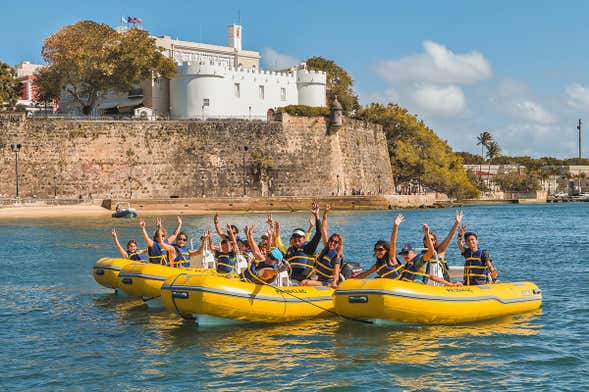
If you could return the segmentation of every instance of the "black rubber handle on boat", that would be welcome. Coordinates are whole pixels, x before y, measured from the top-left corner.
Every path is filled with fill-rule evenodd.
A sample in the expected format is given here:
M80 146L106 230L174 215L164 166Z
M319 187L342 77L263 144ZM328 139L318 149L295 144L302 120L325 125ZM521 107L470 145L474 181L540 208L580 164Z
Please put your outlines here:
M373 321L358 319L342 315L336 312L318 305L297 296L289 292L282 290L275 286L273 286L267 283L263 283L266 285L273 288L282 293L285 294L289 295L303 302L307 303L320 309L333 314L344 319L357 322L368 324L373 324Z
M172 304L174 305L175 310L177 314L185 320L194 320L194 318L185 316L182 312L180 312L176 304L175 298L172 292L173 286L176 281L180 276L185 275L184 273L181 273L177 275L169 286L170 287Z

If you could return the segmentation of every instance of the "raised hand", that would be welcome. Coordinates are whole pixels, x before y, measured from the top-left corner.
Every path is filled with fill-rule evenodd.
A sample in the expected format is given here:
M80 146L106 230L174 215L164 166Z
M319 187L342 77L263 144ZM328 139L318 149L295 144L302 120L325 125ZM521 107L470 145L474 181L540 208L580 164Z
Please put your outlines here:
M117 233L115 228L112 228L112 235L116 240L117 236Z
M156 218L156 224L157 228L163 227L162 226L161 218Z
M463 216L463 214L462 210L457 210L455 219L457 224L460 224L462 220Z
M311 211L314 216L318 218L319 210L319 205L315 200L312 204L312 207Z
M324 217L327 216L328 213L330 209L330 204L327 204L324 208Z
M215 212L214 217L214 222L216 225L219 221L219 216L218 212Z
M316 217L315 215L311 215L309 219L309 223L311 227L314 227L316 223Z
M177 216L177 221L178 225L182 225L182 218L179 216Z
M428 234L430 231L428 224L423 223L425 224L422 225L422 229L425 234Z
M398 226L406 220L402 214L399 214L395 217L394 221L394 225L397 226Z
M461 238L465 232L466 230L466 226L465 224L461 224L463 225L459 226L458 231L458 237Z
M272 213L269 213L267 218L266 222L269 226L273 226L272 225L274 221L272 215Z
M145 223L144 219L140 219L139 224L139 225L143 230L145 227Z

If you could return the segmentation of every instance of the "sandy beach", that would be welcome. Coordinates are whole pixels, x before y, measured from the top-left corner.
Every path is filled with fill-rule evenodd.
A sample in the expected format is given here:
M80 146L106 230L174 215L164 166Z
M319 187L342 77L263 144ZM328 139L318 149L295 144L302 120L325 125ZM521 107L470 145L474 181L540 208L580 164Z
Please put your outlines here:
M99 206L91 205L74 205L72 206L24 206L0 208L0 219L8 219L12 220L17 219L35 219L52 218L75 217L109 217L112 212Z

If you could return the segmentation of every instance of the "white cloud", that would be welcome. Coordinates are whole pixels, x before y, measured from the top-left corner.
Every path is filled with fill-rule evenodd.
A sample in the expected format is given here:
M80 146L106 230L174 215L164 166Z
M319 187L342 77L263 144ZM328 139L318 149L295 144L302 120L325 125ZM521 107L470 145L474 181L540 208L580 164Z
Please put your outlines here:
M262 48L262 59L266 67L271 70L277 70L286 69L298 64L301 63L301 60L295 57L277 52L277 51L271 48Z
M521 102L515 103L513 110L515 116L521 118L522 120L531 122L531 123L547 125L555 122L555 117L538 103L526 100Z
M464 110L466 106L466 101L463 91L459 87L451 85L451 86L444 87L433 85L421 85L412 92L412 98L418 107L432 114L436 114L445 116L458 114Z
M490 78L492 73L490 64L482 54L476 51L464 54L456 54L441 44L430 41L423 41L424 53L395 60L388 60L378 63L376 69L379 75L385 80L391 82L413 81L443 84L460 84L469 85Z
M571 107L579 109L585 109L589 108L589 89L579 84L573 84L568 86L567 85L565 92L568 98L567 102Z

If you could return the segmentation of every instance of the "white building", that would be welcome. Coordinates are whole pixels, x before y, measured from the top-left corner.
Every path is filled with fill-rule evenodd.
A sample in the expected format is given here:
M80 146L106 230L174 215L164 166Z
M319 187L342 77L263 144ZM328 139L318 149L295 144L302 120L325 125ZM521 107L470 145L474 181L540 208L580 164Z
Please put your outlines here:
M306 70L306 64L301 64L288 70L278 72L260 70L259 62L260 56L258 52L242 50L242 26L233 24L228 26L228 46L213 45L172 39L170 36L153 37L166 56L172 58L177 65L177 74L172 80L151 78L142 82L139 87L125 94L106 93L95 114L106 114L125 113L131 115L135 108L144 106L152 109L155 117L168 116L173 119L238 118L249 119L266 119L268 110L289 105L326 106L326 72ZM64 111L73 113L80 109L66 93L59 102ZM116 29L121 32L127 28L123 26Z
M262 71L255 68L244 69L213 61L201 61L199 62L185 62L177 67L177 75L170 83L171 117L179 119L200 118L266 118L268 109L291 105L325 106L326 73L306 70L305 64L284 72Z

